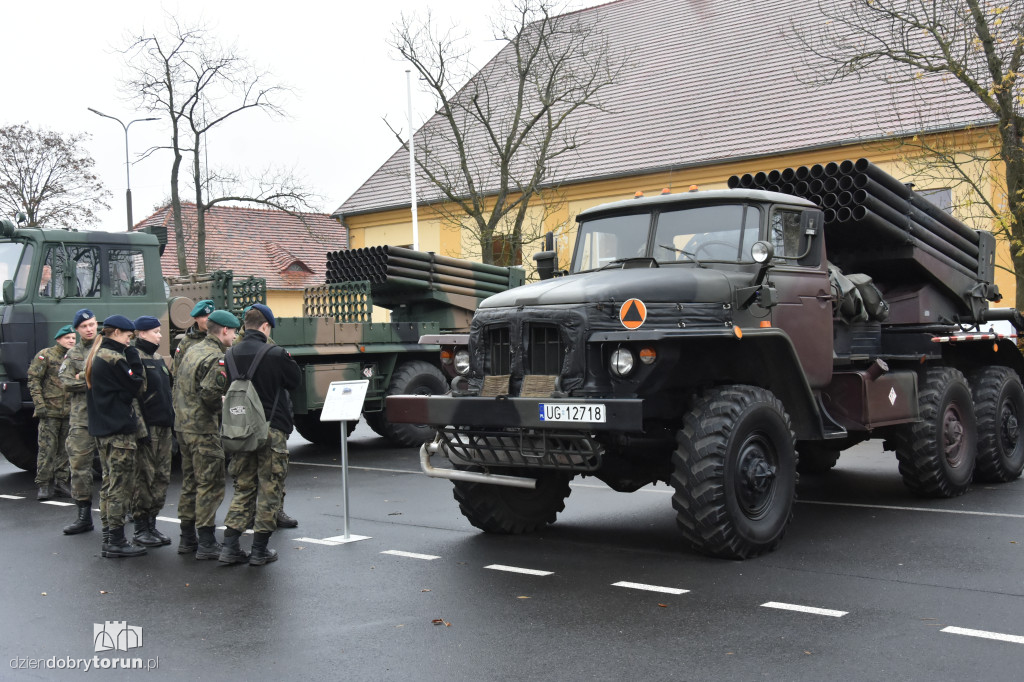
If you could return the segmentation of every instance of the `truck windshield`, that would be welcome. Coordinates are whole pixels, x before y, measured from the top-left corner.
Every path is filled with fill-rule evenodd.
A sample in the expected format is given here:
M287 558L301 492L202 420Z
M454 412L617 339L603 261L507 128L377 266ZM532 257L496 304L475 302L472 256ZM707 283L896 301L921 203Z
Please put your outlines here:
M0 284L8 280L13 280L15 285L15 299L20 299L25 295L31 269L33 247L19 242L2 242L0 246Z
M756 207L736 204L728 205L694 206L656 213L656 227L653 240L649 240L652 215L648 213L605 217L585 221L580 224L577 248L571 272L596 269L632 258L652 258L661 263L716 261L734 262L747 259L750 246L759 238L760 212Z

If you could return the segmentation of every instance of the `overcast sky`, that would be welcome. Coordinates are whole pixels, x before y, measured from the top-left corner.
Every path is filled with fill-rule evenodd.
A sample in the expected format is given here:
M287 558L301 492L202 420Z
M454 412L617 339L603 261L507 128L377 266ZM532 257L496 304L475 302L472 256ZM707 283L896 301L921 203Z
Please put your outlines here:
M453 22L471 35L475 66L482 66L501 46L490 38L490 18L500 4L494 0L378 0L374 2L281 2L222 0L216 2L76 1L59 0L48 2L6 2L3 14L0 125L23 123L64 133L89 132L87 147L111 196L99 227L112 231L126 228L124 130L115 122L88 112L88 106L127 122L154 114L134 110L118 91L117 82L123 71L122 49L132 34L157 31L164 26L166 13L172 13L185 23L201 20L224 45L236 44L240 53L296 91L286 103L288 118L276 121L259 112L243 112L207 137L210 167L259 171L271 165L293 167L324 200L319 209L331 213L397 149L397 142L381 118L405 125L407 108L405 64L396 60L386 42L399 15L429 9L437 20ZM136 163L137 156L147 148L169 143L169 128L163 121L135 123L129 132L134 220L141 221L169 196L170 152L159 152ZM417 127L431 114L431 99L414 91L414 123ZM572 6L593 6L601 0L577 0Z

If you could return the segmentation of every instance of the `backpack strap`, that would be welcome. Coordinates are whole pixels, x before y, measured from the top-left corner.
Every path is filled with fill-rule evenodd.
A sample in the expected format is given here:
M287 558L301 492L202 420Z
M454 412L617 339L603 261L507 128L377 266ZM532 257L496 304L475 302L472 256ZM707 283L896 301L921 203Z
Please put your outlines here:
M232 351L234 349L229 349L225 355L225 359L232 376L236 379L251 380L262 358L270 351L271 347L270 343L266 343L258 349L248 370L245 376L240 375L237 368Z

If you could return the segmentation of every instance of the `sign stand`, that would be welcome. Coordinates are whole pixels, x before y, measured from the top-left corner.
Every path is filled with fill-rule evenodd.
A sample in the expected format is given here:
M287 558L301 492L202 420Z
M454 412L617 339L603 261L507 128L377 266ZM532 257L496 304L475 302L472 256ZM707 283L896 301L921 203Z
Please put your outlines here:
M332 542L342 544L367 539L371 536L351 535L349 531L349 504L347 426L348 422L358 420L369 384L368 380L331 382L321 415L321 422L339 421L340 427L343 498L343 514L344 534L326 539Z

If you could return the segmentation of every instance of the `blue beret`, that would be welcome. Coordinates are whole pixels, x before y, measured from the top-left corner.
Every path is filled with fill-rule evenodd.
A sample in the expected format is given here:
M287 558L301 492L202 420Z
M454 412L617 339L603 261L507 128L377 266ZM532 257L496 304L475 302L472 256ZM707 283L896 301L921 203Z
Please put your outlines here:
M261 303L257 303L250 306L249 309L255 309L261 313L272 328L276 328L276 322L273 313L269 307Z
M61 337L66 335L75 333L74 328L70 325L65 325L59 329L53 337L55 340Z
M89 320L95 317L94 313L88 309L82 309L76 312L72 325L76 330L81 323Z
M213 300L205 299L207 300L202 300L196 303L190 314L193 318L210 315L214 311L215 307Z
M110 327L125 331L134 331L135 329L133 322L126 317L122 315L115 314L108 317L104 320L103 325L105 327Z
M138 331L145 331L155 329L161 326L160 320L158 318L151 316L139 316L134 322L135 329Z
M241 326L237 318L230 312L223 310L215 310L209 314L209 321L227 328L237 329Z

